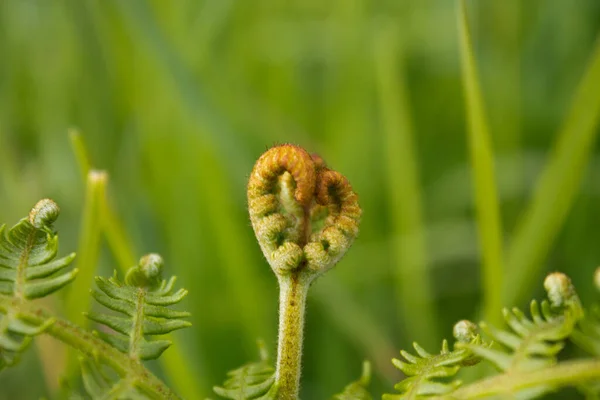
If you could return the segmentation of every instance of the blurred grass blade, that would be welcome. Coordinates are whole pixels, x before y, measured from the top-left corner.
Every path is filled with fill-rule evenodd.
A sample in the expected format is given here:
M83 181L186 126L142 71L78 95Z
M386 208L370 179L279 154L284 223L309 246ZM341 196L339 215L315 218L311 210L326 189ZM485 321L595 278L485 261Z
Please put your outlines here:
M109 201L106 195L100 199L99 207L101 218L101 222L104 235L113 254L123 274L131 267L137 264L132 245L126 234L120 219L116 215L109 203Z
M508 274L511 278L511 286L505 288L504 303L510 305L521 303L537 281L539 274L543 268L543 262L550 248L561 228L570 210L578 191L584 170L592 154L594 141L598 133L598 123L600 119L600 36L599 34L592 56L582 79L576 91L568 114L551 153L538 181L531 201L514 235L508 254Z
M482 257L482 289L484 296L484 317L494 323L500 323L502 305L503 271L502 231L494 165L494 157L491 142L473 49L471 35L467 17L465 0L461 0L459 4L458 19L458 26L463 84L466 102L467 126L471 166L473 172L475 204L477 216L478 234Z
M384 327L365 306L358 301L343 284L331 279L323 279L311 288L311 290L323 311L333 324L337 326L339 332L343 332L352 343L360 349L360 353L374 362L377 371L391 384L395 380L397 375L393 365L389 362L391 355L396 354L396 345Z
M398 32L391 23L378 32L375 42L377 85L382 114L387 184L393 235L409 235L413 238L407 246L392 246L392 255L396 289L396 306L400 312L404 328L408 337L419 337L422 342L432 345L437 341L436 313L433 306L435 304L431 281L428 275L422 211L422 199L419 181L417 156L414 148L412 124L408 107L407 90L404 79L402 47L398 40ZM406 275L403 271L410 271L410 276Z
M68 288L65 302L67 315L72 322L83 327L88 327L88 322L82 313L88 311L91 299L89 292L98 264L101 227L99 207L100 199L104 196L108 177L105 171L89 170L87 177L86 191L81 229L77 255L77 265L80 271L77 278Z
M74 128L68 130L69 138L72 150L76 158L80 173L84 181L87 179L88 173L92 167L91 165L90 158L81 135L80 131Z
M109 202L105 190L104 195L98 199L98 207L100 215L100 222L102 226L102 230L111 250L117 261L119 268L125 274L129 268L136 265L137 261L134 254L133 247L125 232L120 220L116 215ZM92 163L84 141L80 132L76 129L69 129L69 137L72 149L76 157L80 171L85 179L92 167Z
M134 248L121 222L108 201L104 187L100 197L96 199L96 208L100 226L96 226L97 235L103 233L123 275L129 268L137 264ZM189 362L190 358L183 355L183 347L173 334L166 338L174 343L159 359L167 377L174 383L175 390L185 398L202 398L201 393L202 384L196 373L192 375L192 368ZM69 133L71 144L82 173L87 169L91 168L92 164L84 141L79 131L72 129ZM89 297L86 292L86 298L89 304ZM79 256L80 262L83 257ZM88 291L90 286L87 286Z

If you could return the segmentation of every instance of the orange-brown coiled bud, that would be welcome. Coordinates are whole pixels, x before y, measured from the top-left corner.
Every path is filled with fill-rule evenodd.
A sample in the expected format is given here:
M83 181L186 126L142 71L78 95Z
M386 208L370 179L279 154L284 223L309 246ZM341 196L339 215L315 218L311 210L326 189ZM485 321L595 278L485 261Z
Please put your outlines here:
M262 250L274 271L279 274L301 269L311 276L315 276L334 266L349 248L358 233L358 227L362 211L358 204L358 197L345 177L338 172L328 169L320 156L310 154L298 146L287 144L271 148L261 156L255 165L248 184L248 200L251 222ZM325 218L321 229L313 230L316 223L315 218Z

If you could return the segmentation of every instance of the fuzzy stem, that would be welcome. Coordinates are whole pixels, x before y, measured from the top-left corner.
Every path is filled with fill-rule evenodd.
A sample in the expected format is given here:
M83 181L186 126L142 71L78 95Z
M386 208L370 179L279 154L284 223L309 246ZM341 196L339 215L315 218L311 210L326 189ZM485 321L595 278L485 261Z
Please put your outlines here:
M298 273L279 277L280 295L278 346L278 352L276 374L276 384L278 388L278 400L298 400L301 369L301 362L304 324L305 305L310 282Z

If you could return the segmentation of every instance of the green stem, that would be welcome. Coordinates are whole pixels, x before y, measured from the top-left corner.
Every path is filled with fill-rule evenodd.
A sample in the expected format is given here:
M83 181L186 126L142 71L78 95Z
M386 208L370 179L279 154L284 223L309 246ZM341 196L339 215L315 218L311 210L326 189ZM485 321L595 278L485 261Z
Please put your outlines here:
M144 301L146 292L143 288L138 288L136 303L136 312L133 318L133 322L132 331L130 337L130 345L129 354L131 358L136 360L139 362L140 357L139 354L139 344L143 337L144 304Z
M275 384L278 386L278 400L297 400L299 395L299 389L301 370L301 362L304 324L305 306L310 281L304 276L297 272L284 276L279 276L280 296L278 352Z
M93 359L101 361L123 377L128 376L130 381L134 381L136 386L152 398L161 399L178 399L177 395L170 390L165 384L148 370L138 361L121 352L90 332L68 321L52 317L49 313L42 309L26 303L21 302L4 295L0 295L0 307L7 309L13 308L17 309L20 317L36 325L41 325L51 317L56 321L44 332Z
M600 360L594 359L585 359L574 361L562 362L552 367L529 372L523 372L499 375L464 386L452 393L452 398L461 399L474 399L481 398L493 395L506 394L512 394L524 389L545 385L556 387L571 385L588 380L600 378ZM434 397L440 400L448 397Z

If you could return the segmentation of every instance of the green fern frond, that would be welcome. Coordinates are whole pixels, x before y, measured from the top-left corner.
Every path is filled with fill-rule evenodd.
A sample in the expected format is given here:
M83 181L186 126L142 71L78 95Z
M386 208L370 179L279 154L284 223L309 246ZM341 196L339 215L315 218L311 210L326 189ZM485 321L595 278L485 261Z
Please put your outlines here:
M187 312L173 310L167 307L181 301L189 293L184 289L174 290L175 276L167 280L162 279L163 260L158 254L150 254L142 257L138 266L131 268L128 272L124 282L119 281L116 274L111 278L95 277L97 289L92 289L92 295L97 302L121 315L92 312L86 314L88 318L113 330L115 334L108 334L102 331L97 334L110 344L134 359L140 360L157 359L172 343L167 340L151 340L148 336L163 335L175 330L191 326L191 323L182 319L191 315Z
M51 227L58 216L59 208L52 200L42 199L32 209L29 215L7 231L4 225L0 226L0 295L4 300L0 305L0 370L16 363L20 355L27 347L32 337L39 334L49 327L54 321L50 318L40 323L33 323L25 318L19 309L26 301L46 296L58 290L73 280L79 270L64 271L75 257L73 253L65 257L56 259L58 248L58 237Z
M515 375L549 368L557 363L557 354L563 349L566 339L572 335L576 325L583 316L583 311L578 297L568 277L560 273L552 273L546 279L544 285L548 293L549 301L545 300L539 305L535 300L530 303L531 319L516 307L511 310L503 309L503 315L509 329L500 329L489 326L483 322L479 325L484 332L500 345L495 348L487 347L472 343L458 345L462 348L468 349L478 356L490 362L507 375ZM526 388L515 394L525 398L536 397L552 389L552 385L543 384Z
M417 356L405 351L400 351L405 361L393 358L392 363L408 377L394 386L401 394L383 394L383 400L414 400L449 394L462 384L457 380L451 380L445 383L436 379L441 378L449 378L454 377L462 366L468 366L476 364L479 360L473 357L473 353L467 348L456 348L451 352L448 343L445 339L442 344L441 352L437 354L430 354L417 344L413 343ZM461 321L454 326L454 335L458 342L486 348L490 345L483 342L480 336L476 334L476 326L468 321Z
M531 320L520 310L514 307L511 311L503 309L504 318L511 330L497 329L482 322L480 325L483 331L493 339L504 347L490 348L475 344L467 344L463 346L469 349L475 354L489 361L502 371L530 371L554 364L556 360L556 355L564 346L564 341L572 332L576 322L572 313L557 314L553 313L547 300L541 303L541 311L537 301L532 301L530 306Z
M347 385L342 393L333 396L332 400L372 400L372 397L367 390L367 386L369 385L371 377L371 366L368 361L364 361L363 364L361 377L358 380Z
M275 380L275 370L270 361L263 342L259 342L260 357L260 361L246 364L241 367L227 373L228 379L224 382L222 387L212 387L215 393L225 399L238 400L275 400L277 395L277 388L274 384Z

